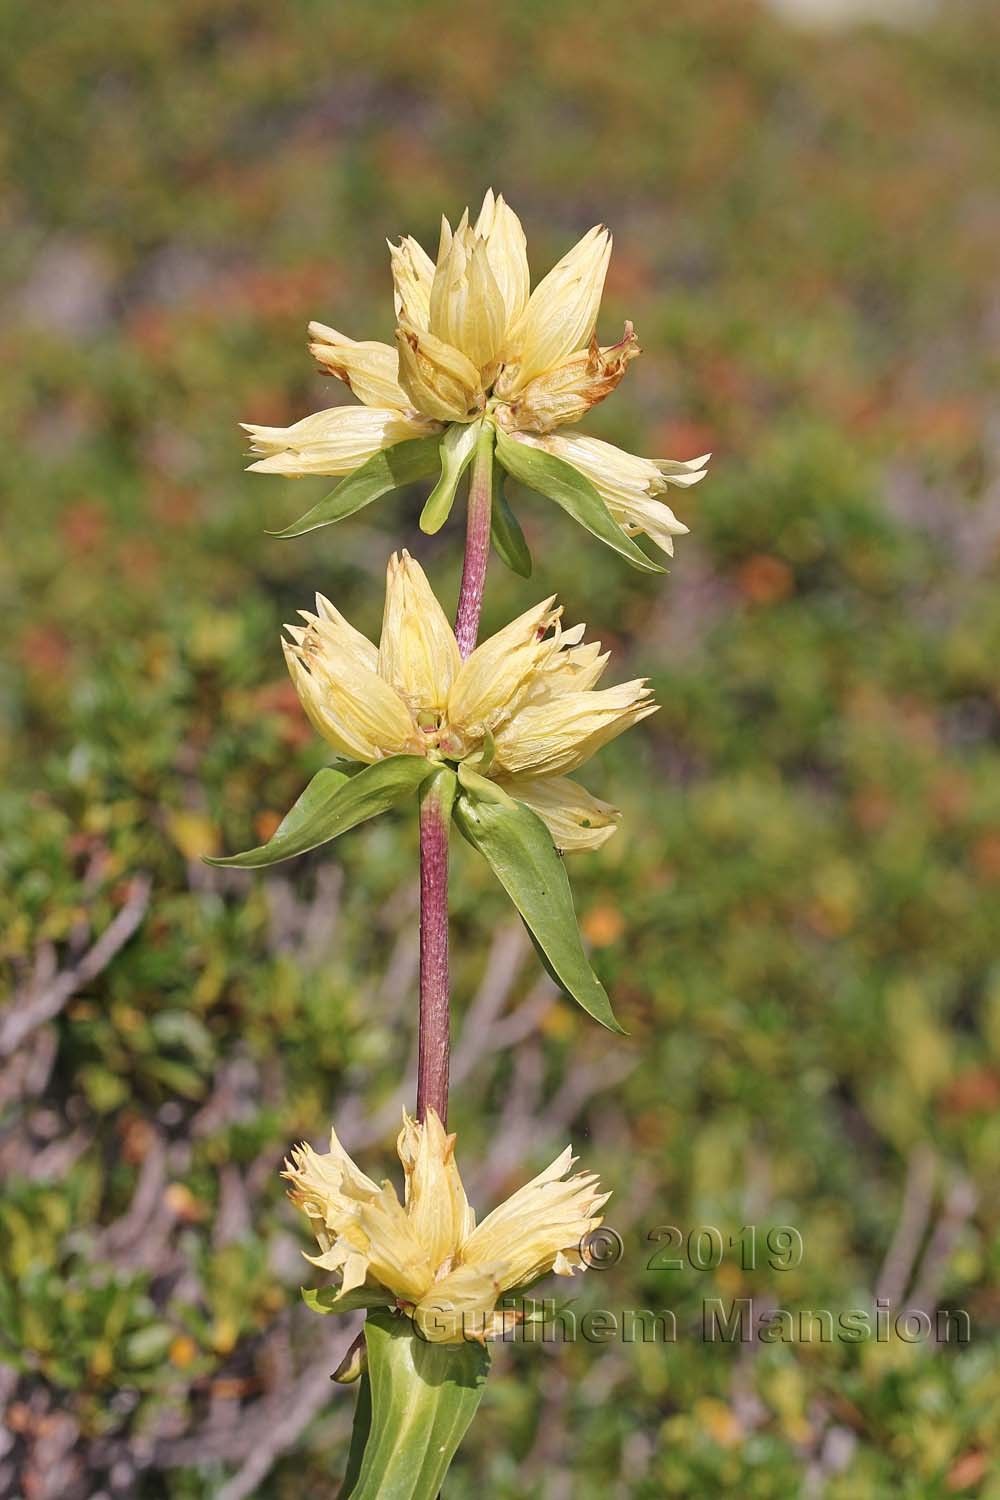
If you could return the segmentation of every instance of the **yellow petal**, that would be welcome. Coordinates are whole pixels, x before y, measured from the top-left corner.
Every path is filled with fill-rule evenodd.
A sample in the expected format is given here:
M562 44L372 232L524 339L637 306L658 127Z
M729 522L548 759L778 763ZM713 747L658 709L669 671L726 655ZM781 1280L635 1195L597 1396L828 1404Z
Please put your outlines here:
M416 327L426 330L428 325L430 292L435 272L434 262L413 237L404 237L398 246L389 245L394 288L395 313L398 319L404 313Z
M325 1269L334 1270L343 1267L351 1255L366 1253L367 1240L358 1223L359 1205L373 1199L379 1192L378 1186L360 1171L340 1145L335 1133L331 1131L331 1151L322 1155L305 1143L293 1148L282 1175L290 1182L289 1196L292 1202L309 1217L323 1253L318 1257L308 1257Z
M369 1274L400 1298L417 1303L433 1283L435 1269L407 1214L399 1202L392 1185L386 1181L376 1198L359 1207L359 1222L369 1241L368 1260Z
M614 834L621 817L620 810L598 799L571 779L563 777L523 777L501 780L499 784L512 796L526 805L545 822L560 853L599 848Z
M542 704L566 693L586 691L593 687L603 674L611 653L601 651L600 642L581 643L585 627L582 623L568 629L562 629L560 621L556 620L552 634L544 643L548 650L539 650L530 673L507 706L507 713L511 714L530 704Z
M497 1299L504 1286L505 1265L482 1266L477 1264L460 1266L438 1281L428 1290L413 1311L413 1319L425 1340L435 1343L455 1343L465 1339L483 1342L491 1330L492 1318Z
M588 345L596 324L611 248L611 235L604 226L594 226L534 289L523 314L508 337L508 357L519 364L516 384L519 389L536 376Z
M431 292L429 330L438 338L455 349L460 350L483 375L483 384L492 384L495 362L501 348L506 327L506 311L504 301L491 269L486 241L466 226L452 236L445 252L439 259Z
M501 195L494 197L491 188L486 194L475 227L477 233L485 239L489 263L504 304L507 328L513 325L523 312L529 297L529 272L525 236L520 220Z
M477 368L463 353L429 332L421 330L405 316L401 316L396 332L396 342L399 353L399 381L415 409L426 417L446 422L473 420L485 406L485 395Z
M378 1186L364 1175L346 1155L334 1137L338 1150L332 1150L330 1154L317 1153L307 1142L293 1147L283 1175L293 1184L291 1195L297 1206L314 1210L314 1216L323 1218L329 1198L339 1199L342 1195L346 1176L350 1190L349 1196L356 1198L374 1197L379 1191Z
M406 415L395 409L347 406L329 409L309 416L287 428L274 428L242 423L250 436L253 451L266 456L248 466L251 471L276 473L291 477L319 474L337 475L351 472L383 449L403 441L432 434L440 429L425 417Z
M650 460L629 453L601 440L582 434L553 434L538 438L524 437L524 441L569 462L594 484L614 517L630 535L644 533L671 556L673 552L673 537L687 533L688 529L665 503L655 498L669 487L688 488L704 479L708 453L690 461Z
M583 644L566 646L544 664L531 686L530 692L521 700L523 704L548 701L555 696L570 692L586 691L593 687L603 674L610 658L610 652L601 652L601 642L594 641ZM562 634L565 642L571 634L569 630Z
M320 322L309 323L310 351L323 369L343 381L362 403L370 407L408 409L411 403L398 382L398 353L394 347L375 341L357 342Z
M317 593L315 616L305 611L299 612L310 627L318 633L330 655L340 657L347 656L372 671L377 671L378 651L375 645L346 619L325 596ZM292 634L291 627L286 627Z
M393 553L388 565L384 615L378 657L378 672L406 701L415 715L440 713L444 708L452 681L459 669L461 660L453 630L420 565L404 550L400 557Z
M502 1264L502 1286L506 1290L525 1285L552 1270L557 1256L577 1251L582 1237L601 1223L598 1211L610 1196L597 1191L598 1179L594 1173L579 1173L568 1180L564 1180L574 1161L569 1147L550 1166L489 1215L466 1242L461 1255L466 1266Z
M356 1252L348 1255L343 1266L340 1295L342 1296L364 1284L367 1278L368 1268L368 1257Z
M317 1255L311 1255L303 1252L304 1258L311 1264L320 1269L331 1271L342 1272L347 1260L354 1255L364 1255L363 1250L354 1250L345 1238L337 1238L330 1249ZM318 1238L321 1231L317 1230Z
M554 595L524 614L476 648L462 665L448 696L447 721L466 736L475 737L493 729L512 708L538 668L557 648L552 640L543 639L544 634L558 619L561 610L553 609Z
M673 538L688 533L689 528L680 521L670 507L658 500L641 497L625 503L613 500L607 502L611 513L628 535L645 534L670 557L674 554Z
M629 322L622 340L617 345L601 348L593 337L589 348L572 355L530 381L497 410L498 421L511 430L545 432L556 426L577 421L612 392L620 382L630 361L640 353L638 341ZM519 383L502 372L496 383L495 393L501 401L506 401L508 388L516 391Z
M656 710L644 681L637 680L604 690L564 693L540 704L530 704L515 711L511 719L495 732L496 772L556 775L572 771L583 763L601 746Z
M424 1248L429 1261L437 1272L453 1259L466 1235L471 1231L469 1206L454 1157L454 1136L446 1133L435 1111L429 1110L422 1124L405 1116L397 1147L405 1171L405 1207L413 1229Z
M329 622L314 622L295 643L282 642L289 670L304 708L313 726L342 755L368 763L396 753L419 753L423 744L416 722L400 696L379 675L359 659L355 649L338 650L337 641L343 638Z

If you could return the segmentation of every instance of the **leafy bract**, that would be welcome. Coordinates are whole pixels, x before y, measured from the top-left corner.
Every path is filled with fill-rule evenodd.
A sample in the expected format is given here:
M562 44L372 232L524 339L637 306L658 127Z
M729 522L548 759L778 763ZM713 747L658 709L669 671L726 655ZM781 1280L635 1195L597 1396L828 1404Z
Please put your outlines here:
M606 992L594 973L582 945L568 878L547 827L534 812L482 777L459 768L460 790L453 813L460 832L485 858L522 917L549 972L564 991L601 1024L616 1033L625 1034L615 1018Z
M223 867L250 868L266 867L317 847L393 806L408 794L414 792L434 769L434 764L422 756L398 755L373 763L351 777L333 768L326 768L317 773L266 845L229 857L206 857L206 863Z
M434 474L439 464L439 442L436 436L406 440L382 450L341 480L333 490L290 526L268 534L284 539L297 537L347 517L395 489Z
M354 1442L339 1500L436 1500L454 1453L479 1407L491 1356L481 1344L466 1340L451 1346L423 1340L408 1318L386 1311L370 1312L365 1325L367 1364L356 1413L357 1438L367 1437L362 1452Z
M565 461L536 447L517 441L498 428L496 450L498 461L515 479L553 500L596 537L623 556L632 566L641 571L661 573L666 571L646 555L614 519L596 488L581 472Z
M498 555L508 568L523 578L530 578L532 571L532 558L518 520L505 494L503 485L495 482L491 515L491 534L493 545Z
M442 527L450 514L461 478L472 459L482 427L481 421L467 424L452 423L445 431L440 441L439 450L441 469L440 477L423 508L419 522L421 530L428 534L434 534Z

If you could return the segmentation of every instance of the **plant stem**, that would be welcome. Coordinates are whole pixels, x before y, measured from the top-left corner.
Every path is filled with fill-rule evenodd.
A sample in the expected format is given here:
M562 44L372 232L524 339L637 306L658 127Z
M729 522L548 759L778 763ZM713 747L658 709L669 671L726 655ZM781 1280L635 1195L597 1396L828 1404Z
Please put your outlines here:
M441 775L427 782L420 798L420 995L416 1118L423 1122L429 1107L435 1110L443 1124L447 1123L450 1050L449 942L448 921L448 846L454 777ZM466 546L455 631L462 659L469 657L477 642L491 536L494 431L485 423L472 462L469 489Z
M467 658L476 646L484 591L491 536L494 431L489 424L484 424L472 462L469 486L466 543L463 571L456 617L455 633L462 659Z
M450 1049L449 958L448 911L448 846L454 778L434 777L426 785L420 799L420 995L417 1096L417 1118L423 1122L429 1107L434 1109L444 1125L447 1121Z

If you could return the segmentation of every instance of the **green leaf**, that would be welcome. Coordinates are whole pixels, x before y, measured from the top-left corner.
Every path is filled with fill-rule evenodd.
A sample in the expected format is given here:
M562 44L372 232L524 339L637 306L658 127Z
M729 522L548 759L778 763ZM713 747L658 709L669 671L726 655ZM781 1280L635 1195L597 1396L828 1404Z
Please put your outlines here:
M460 480L472 459L482 425L481 421L467 424L452 423L446 430L439 445L441 472L438 482L428 498L420 517L420 529L427 534L434 534L443 526L452 509Z
M306 852L330 840L391 807L409 793L414 792L435 768L434 763L421 756L398 755L377 762L349 778L342 772L327 768L317 773L267 844L231 857L205 858L207 863L222 867L261 868Z
M318 808L322 806L343 786L351 779L351 774L340 767L326 767L316 773L306 788L286 814L272 836L272 840L295 836L308 825Z
M407 1318L388 1312L370 1312L364 1328L368 1352L367 1391L361 1386L355 1420L362 1433L366 1419L370 1425L360 1464L355 1470L356 1455L354 1442L339 1500L436 1500L452 1459L479 1406L491 1358L483 1346L468 1340L456 1345L433 1344L421 1338Z
M330 1286L317 1289L301 1288L303 1302L313 1311L323 1314L338 1313L345 1314L362 1308L367 1309L387 1305L387 1295L384 1291L379 1293L359 1287L346 1293L342 1297L338 1296L339 1286Z
M486 780L459 767L460 790L453 813L460 832L484 857L519 911L546 967L561 988L595 1019L614 1033L625 1034L614 1016L608 996L591 967L580 938L569 881L546 825L535 813Z
M347 1467L342 1487L339 1493L340 1498L350 1496L355 1490L363 1463L365 1450L370 1433L372 1411L370 1378L366 1369L360 1378L349 1449Z
M336 522L352 514L395 489L435 474L439 464L438 439L433 437L405 440L381 451L344 478L333 490L293 524L283 529L267 534L283 539L297 537L323 526Z
M519 522L504 492L504 486L495 483L491 519L491 533L493 545L499 557L518 576L529 578L532 572L532 559Z
M555 501L584 527L641 571L664 573L664 569L649 558L615 521L595 486L572 465L542 450L517 441L498 429L496 451L499 462L515 479Z

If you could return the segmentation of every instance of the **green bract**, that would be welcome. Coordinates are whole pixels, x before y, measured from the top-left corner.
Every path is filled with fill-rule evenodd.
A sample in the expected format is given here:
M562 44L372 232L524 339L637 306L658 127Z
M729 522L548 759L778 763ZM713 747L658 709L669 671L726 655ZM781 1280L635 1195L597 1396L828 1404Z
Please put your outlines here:
M361 1381L347 1472L339 1496L343 1500L436 1500L452 1458L478 1408L490 1365L490 1353L481 1345L467 1340L457 1345L433 1344L422 1339L409 1319L387 1311L369 1313L364 1327L368 1367Z
M399 755L379 761L349 777L345 772L331 768L322 770L314 777L267 844L231 857L206 858L208 863L225 867L262 868L309 851L393 806L409 793L415 791L434 769L434 764L423 756Z
M461 833L485 858L522 917L549 972L563 990L604 1026L620 1035L625 1033L615 1018L606 992L594 973L584 951L580 937L568 877L546 826L536 814L485 779L459 768L460 791L453 814Z
M601 496L591 481L569 463L541 450L517 441L498 429L496 447L497 460L515 479L555 501L576 520L600 540L624 557L632 566L641 571L660 573L666 571L648 557L613 518Z
M328 494L298 520L285 528L270 534L282 539L293 538L345 518L397 488L428 477L436 471L440 463L439 440L432 436L400 442L379 452L347 476Z
M395 489L438 474L438 479L421 512L420 527L427 534L436 533L448 519L462 478L475 453L477 442L494 440L497 461L516 481L556 502L581 525L640 571L664 572L616 522L594 484L574 466L551 454L517 441L487 420L467 424L453 423L446 428L441 438L427 437L400 442L381 451L340 481L336 488L290 526L270 534L283 539L294 538L347 517ZM494 480L491 531L494 547L504 563L523 578L531 575L531 560L521 529L507 500Z
M472 459L481 436L492 442L491 431L480 422L466 424L452 424L445 431L439 445L441 468L440 478L424 506L420 519L420 527L427 534L435 534L446 521L452 509L460 480Z
M491 515L491 536L494 548L501 559L510 569L523 578L531 577L532 570L532 558L517 518L505 495L503 486L497 483L494 476L493 487L493 505Z
M264 868L318 847L423 789L430 779L449 781L444 812L451 811L463 836L485 858L522 917L542 961L560 988L602 1025L622 1035L606 992L594 973L582 946L568 877L549 830L535 813L484 777L460 764L457 779L452 768L422 756L400 755L384 759L350 774L332 767L318 772L266 844L234 856L205 858L212 865L247 869Z

